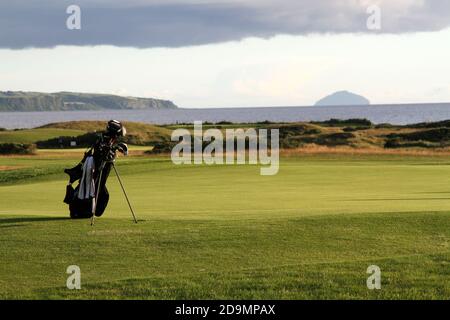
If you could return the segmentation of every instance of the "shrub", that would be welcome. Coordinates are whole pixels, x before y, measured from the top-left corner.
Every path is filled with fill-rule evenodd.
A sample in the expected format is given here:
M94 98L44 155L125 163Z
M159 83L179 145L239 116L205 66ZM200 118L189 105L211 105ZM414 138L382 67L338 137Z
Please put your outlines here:
M381 123L374 126L376 127L374 128L379 129L390 129L395 128L398 126L387 123Z
M41 141L36 142L37 147L40 148L56 149L57 148L69 148L90 147L95 143L98 138L98 134L94 133L89 133L75 137L64 136L47 140ZM74 146L70 145L73 140L76 144Z
M422 131L418 131L409 133L397 134L391 134L386 137L393 139L397 139L407 141L418 141L420 140L432 142L448 142L450 139L450 128L438 128L436 129L431 129Z
M2 143L4 144L0 144L0 154L7 155L15 154L24 155L28 155L35 154L36 150L36 145L32 144L27 144L7 143Z
M122 139L125 143L133 145L144 145L148 144L142 136L138 135L130 134L131 135L127 135Z
M431 148L444 147L446 146L439 143L435 143L427 141L411 141L403 142L398 139L390 139L389 141L388 139L384 145L384 148L392 148L390 149L397 148Z
M261 125L268 124L274 124L274 122L267 120L262 121L256 122L256 124L263 124Z
M345 132L354 132L360 130L366 130L371 128L372 127L362 126L359 126L355 127L344 127L342 130Z
M350 125L359 126L372 127L372 122L367 119L360 119L356 118L354 119L341 120L339 119L331 119L326 121L320 122L312 122L319 124L332 127L347 126L352 126Z
M400 148L401 146L400 140L396 138L392 138L387 140L384 145L384 148Z
M154 154L171 153L173 147L175 146L176 142L170 142L167 141L163 142L159 142L155 143L152 150L145 151L146 154Z
M287 137L287 138L280 140L280 145L278 146L282 149L289 149L302 147L305 143L304 139L299 138L295 138Z
M302 124L297 124L299 125L293 125L281 126L279 129L280 139L283 139L287 137L297 136L304 135L312 135L319 134L322 132L317 128Z
M445 121L431 122L426 122L409 125L405 126L407 127L412 128L433 128L450 127L450 120L443 120Z
M349 139L355 138L355 137L352 133L348 132L344 132L340 133L337 133L325 134L318 137L315 142L316 144L329 146L348 145L349 145Z
M218 121L220 122L216 122L216 124L221 125L232 125L233 123L234 122L226 121Z

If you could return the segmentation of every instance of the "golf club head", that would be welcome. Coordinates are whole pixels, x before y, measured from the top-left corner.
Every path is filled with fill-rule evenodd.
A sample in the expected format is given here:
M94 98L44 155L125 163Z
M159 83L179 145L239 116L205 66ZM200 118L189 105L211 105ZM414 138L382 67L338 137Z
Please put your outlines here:
M126 156L128 155L128 147L126 143L121 142L117 144L117 150Z

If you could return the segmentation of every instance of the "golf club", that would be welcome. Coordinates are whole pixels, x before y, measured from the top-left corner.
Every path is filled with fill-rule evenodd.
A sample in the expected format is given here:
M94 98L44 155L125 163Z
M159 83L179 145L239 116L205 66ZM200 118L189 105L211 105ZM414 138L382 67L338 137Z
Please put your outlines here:
M92 208L91 226L93 226L95 221L95 213L96 211L100 188L99 187L94 191L96 191L95 198ZM105 165L105 162L103 161L100 167L100 173L98 182L98 186L100 186L101 178L102 180L103 169Z

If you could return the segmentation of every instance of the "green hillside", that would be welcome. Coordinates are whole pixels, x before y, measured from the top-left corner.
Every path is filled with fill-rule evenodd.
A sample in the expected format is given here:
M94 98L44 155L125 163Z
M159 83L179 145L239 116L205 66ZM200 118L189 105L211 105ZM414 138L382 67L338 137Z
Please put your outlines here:
M124 138L125 142L136 145L152 145L152 143L170 140L170 137L172 130L164 127L150 124L135 122L123 122L124 125L127 131L126 137ZM80 130L86 132L99 132L105 130L105 121L71 121L69 122L64 122L48 124L39 128L44 129L56 129L64 131L65 130L71 131L72 130Z
M173 109L177 107L172 101L149 98L126 97L104 94L76 93L70 92L47 93L35 92L7 91L5 92L0 92L0 111L62 111L79 110L128 109L136 110L139 109Z
M311 123L273 123L269 122L251 123L210 123L204 124L203 129L217 128L224 133L226 129L247 128L264 129L279 129L280 147L286 150L316 147L339 148L346 147L354 150L363 149L396 151L400 150L439 151L450 151L450 122L446 121L442 122L426 123L403 126L395 126L387 124L376 125L365 119L359 119L339 120L333 119L328 121ZM58 148L71 146L66 141L78 140L76 146L86 146L86 141L92 141L93 132L99 132L105 129L105 121L70 121L48 124L35 129L17 130L0 130L0 143L37 143L38 148ZM127 134L123 141L132 145L149 146L155 146L155 151L166 152L172 148L175 143L170 140L172 131L177 128L185 128L192 131L193 124L158 125L136 122L123 122L127 130ZM65 142L60 141L59 137L66 137Z
M8 131L0 131L0 143L35 143L38 141L46 140L60 137L61 136L78 136L83 134L87 131L81 130L71 129L49 128L39 128L35 129L16 130Z

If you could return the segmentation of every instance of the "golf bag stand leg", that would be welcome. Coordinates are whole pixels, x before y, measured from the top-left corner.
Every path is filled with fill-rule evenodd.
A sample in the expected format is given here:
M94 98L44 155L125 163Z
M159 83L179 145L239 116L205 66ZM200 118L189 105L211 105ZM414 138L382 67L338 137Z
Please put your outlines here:
M118 179L120 185L124 194L129 207L133 217L135 223L137 223L137 220L133 209L131 205L128 197L126 192L119 174L115 166L114 162L112 162L112 166Z
M98 180L97 187L95 191L95 199L92 208L91 226L95 225L94 224L95 218L95 214L97 207L98 197L99 199L100 183L102 178L104 166L105 166L105 162L103 160L100 166L100 171Z

